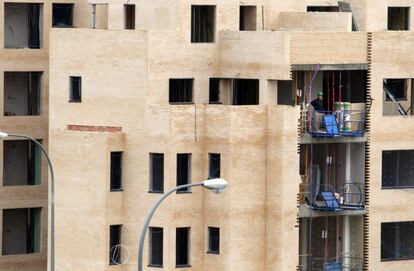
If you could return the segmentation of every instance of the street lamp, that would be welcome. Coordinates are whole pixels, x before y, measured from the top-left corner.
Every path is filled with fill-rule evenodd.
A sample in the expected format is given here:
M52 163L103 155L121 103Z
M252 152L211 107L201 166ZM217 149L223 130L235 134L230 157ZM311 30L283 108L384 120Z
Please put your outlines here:
M31 140L34 143L39 147L45 156L47 160L49 167L51 179L51 234L51 245L50 266L50 270L53 271L55 270L55 239L54 241L55 235L55 224L54 217L55 213L54 190L54 172L51 160L47 152L39 141L30 136L21 134L9 134L4 132L0 132L0 139L3 139L8 137L23 138Z
M224 179L216 178L217 179L212 179L201 182L177 186L168 192L159 199L149 212L145 221L140 237L139 245L138 260L138 271L143 271L143 251L145 236L150 222L156 210L159 206L169 195L178 190L198 186L202 186L216 193L220 193L228 186L228 182Z

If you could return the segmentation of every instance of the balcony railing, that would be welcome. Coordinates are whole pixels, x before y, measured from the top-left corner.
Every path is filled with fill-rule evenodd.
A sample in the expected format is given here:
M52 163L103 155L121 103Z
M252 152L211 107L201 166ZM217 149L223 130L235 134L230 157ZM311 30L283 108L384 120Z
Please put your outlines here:
M303 111L301 115L301 131L309 133L314 137L360 137L364 136L366 116L365 110L345 110L339 111L336 111Z
M299 196L300 205L307 205L313 209L317 210L326 211L356 210L361 210L365 208L365 198L364 183L350 183L352 182L343 184L339 189L335 189L330 185L301 184Z
M299 269L301 271L363 271L363 258L359 254L355 253L347 253L339 256L340 257L328 258L328 259L317 257L312 257L312 254L299 255L300 260Z

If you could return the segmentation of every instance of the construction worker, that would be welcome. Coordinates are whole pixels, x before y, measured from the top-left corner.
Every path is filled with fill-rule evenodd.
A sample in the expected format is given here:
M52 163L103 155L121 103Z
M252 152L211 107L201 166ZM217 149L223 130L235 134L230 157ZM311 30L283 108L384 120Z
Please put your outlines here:
M326 110L325 109L323 99L323 92L321 91L319 91L317 98L312 101L311 104L313 106L314 110L318 112L322 112Z

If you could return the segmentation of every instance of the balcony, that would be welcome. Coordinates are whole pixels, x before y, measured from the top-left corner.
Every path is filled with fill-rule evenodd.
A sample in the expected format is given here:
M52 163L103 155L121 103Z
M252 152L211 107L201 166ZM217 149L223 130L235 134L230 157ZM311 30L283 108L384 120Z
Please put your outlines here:
M345 110L329 111L302 111L301 130L304 132L309 133L313 137L363 137L365 132L366 114L366 110L355 110L343 109Z
M332 215L357 215L364 214L365 210L365 149L365 143L330 143L314 145L308 144L301 145L300 154L300 172L302 180L299 186L299 217L322 216L332 213Z
M343 217L327 217L307 218L301 218L299 223L300 231L300 249L298 270L303 271L363 271L363 216Z

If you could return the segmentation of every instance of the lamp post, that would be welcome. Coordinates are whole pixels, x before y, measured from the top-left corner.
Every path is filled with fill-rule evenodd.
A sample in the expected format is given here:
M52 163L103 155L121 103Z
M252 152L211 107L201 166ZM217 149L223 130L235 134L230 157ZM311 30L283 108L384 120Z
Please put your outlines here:
M174 192L178 190L197 186L201 186L213 191L213 192L218 193L222 192L228 185L227 180L216 178L218 179L212 179L201 182L183 185L178 186L174 188L161 197L152 208L148 213L148 214L141 232L139 244L138 259L138 271L143 271L143 251L145 236L152 217L159 206L166 198Z
M38 146L41 150L45 156L47 160L50 172L51 180L50 193L51 191L51 228L50 226L51 232L51 247L50 252L51 250L50 259L50 270L53 271L55 270L55 224L54 217L55 213L54 190L54 172L51 160L47 152L39 141L30 136L21 134L9 134L4 132L0 132L0 139L3 139L9 137L22 138L30 140Z

